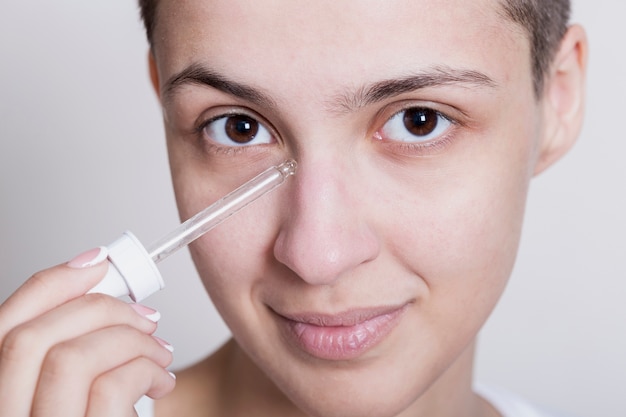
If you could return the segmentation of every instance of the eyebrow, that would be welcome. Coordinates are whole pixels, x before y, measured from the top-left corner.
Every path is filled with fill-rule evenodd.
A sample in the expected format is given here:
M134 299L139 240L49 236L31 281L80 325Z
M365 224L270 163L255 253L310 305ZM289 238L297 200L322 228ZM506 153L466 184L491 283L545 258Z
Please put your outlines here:
M342 113L351 112L363 107L406 93L417 91L422 89L452 85L468 88L484 87L493 89L497 87L497 83L484 73L474 70L456 69L445 66L439 66L406 76L377 82L338 94L329 102L329 108ZM171 77L163 86L163 100L171 100L180 88L186 85L199 85L213 88L263 107L276 108L276 103L271 97L259 89L231 79L199 63L194 63Z
M231 95L264 107L276 107L275 103L269 96L258 89L230 79L219 73L199 63L194 63L173 76L163 85L163 97L165 101L171 100L180 88L186 85L198 85L210 87Z
M332 107L337 108L341 111L348 112L407 93L429 88L434 88L452 85L467 88L486 88L493 89L497 88L497 83L489 76L479 71L462 69L456 69L445 66L439 66L421 72L398 78L380 81L357 89L353 91L347 91L336 96L331 104Z

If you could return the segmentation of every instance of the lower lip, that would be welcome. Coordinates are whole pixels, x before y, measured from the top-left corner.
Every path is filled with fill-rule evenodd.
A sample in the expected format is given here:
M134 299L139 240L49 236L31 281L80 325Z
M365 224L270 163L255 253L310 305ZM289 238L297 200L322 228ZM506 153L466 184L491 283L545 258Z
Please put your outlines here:
M351 326L320 326L296 321L280 316L282 324L283 333L291 345L308 354L319 359L341 361L356 359L361 356L384 340L397 325L405 308L401 308L385 313Z

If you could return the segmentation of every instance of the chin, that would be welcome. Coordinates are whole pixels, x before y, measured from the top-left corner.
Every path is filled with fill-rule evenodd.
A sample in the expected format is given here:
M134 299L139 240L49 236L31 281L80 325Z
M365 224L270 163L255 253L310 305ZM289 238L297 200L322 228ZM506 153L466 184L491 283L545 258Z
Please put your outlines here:
M295 368L288 375L284 372L289 365L283 362L283 367L267 371L275 384L294 405L308 416L315 417L396 417L414 406L444 370L443 367L424 367L420 369L409 369L398 356L393 359L379 357L370 361L341 363L309 365L299 369ZM413 361L411 366L418 368L417 364Z

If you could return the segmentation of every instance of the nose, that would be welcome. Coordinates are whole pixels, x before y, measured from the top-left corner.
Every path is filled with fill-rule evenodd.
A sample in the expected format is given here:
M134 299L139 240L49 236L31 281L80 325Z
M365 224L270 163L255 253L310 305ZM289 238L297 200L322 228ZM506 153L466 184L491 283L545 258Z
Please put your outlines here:
M303 280L312 285L331 285L343 275L360 265L376 258L380 249L378 239L368 223L366 207L363 196L358 195L359 177L354 168L331 161L323 161L309 162L301 160L291 186L290 209L282 224L274 246L274 257L293 271Z

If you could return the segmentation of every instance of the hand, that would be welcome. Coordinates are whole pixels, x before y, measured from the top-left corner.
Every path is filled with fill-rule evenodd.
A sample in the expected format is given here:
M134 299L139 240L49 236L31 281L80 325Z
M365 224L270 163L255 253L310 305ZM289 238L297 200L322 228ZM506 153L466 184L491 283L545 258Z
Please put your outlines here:
M144 394L158 399L171 391L175 384L173 375L164 370L172 361L170 346L152 335L157 328L156 321L158 313L146 307L127 303L102 294L84 294L104 276L107 270L106 249L100 248L88 252L67 263L36 273L0 306L0 417L115 417L136 416L133 405Z

